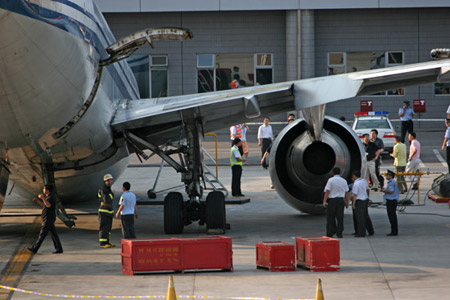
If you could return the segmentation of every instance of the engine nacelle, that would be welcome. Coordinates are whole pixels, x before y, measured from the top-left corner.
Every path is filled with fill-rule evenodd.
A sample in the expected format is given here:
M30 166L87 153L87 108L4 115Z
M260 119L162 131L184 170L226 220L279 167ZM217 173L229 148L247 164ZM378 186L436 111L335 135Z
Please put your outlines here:
M322 205L323 191L327 181L332 175L332 169L338 166L341 170L341 176L351 183L351 171L356 170L365 171L365 153L361 141L352 129L340 120L326 116L320 142L314 141L311 137L305 120L300 119L292 123L280 132L272 147L269 166L271 178L278 193L289 205L301 211L311 214L323 214L325 210Z

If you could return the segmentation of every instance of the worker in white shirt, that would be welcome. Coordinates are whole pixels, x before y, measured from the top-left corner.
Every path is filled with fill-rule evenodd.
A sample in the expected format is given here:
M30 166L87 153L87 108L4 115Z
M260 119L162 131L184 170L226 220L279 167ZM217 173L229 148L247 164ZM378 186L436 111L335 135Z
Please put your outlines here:
M340 176L341 168L336 167L332 170L333 176L328 180L324 190L323 206L327 209L327 218L326 235L329 237L333 237L335 233L339 239L343 237L344 223L344 206L348 208L349 203L348 184L346 180Z
M265 117L264 120L264 124L259 127L258 130L258 137L257 135L258 140L258 144L261 148L261 157L263 157L268 147L272 144L273 140L273 131L271 125L269 125L270 120L269 117ZM263 164L263 168L267 168L267 164L265 161Z

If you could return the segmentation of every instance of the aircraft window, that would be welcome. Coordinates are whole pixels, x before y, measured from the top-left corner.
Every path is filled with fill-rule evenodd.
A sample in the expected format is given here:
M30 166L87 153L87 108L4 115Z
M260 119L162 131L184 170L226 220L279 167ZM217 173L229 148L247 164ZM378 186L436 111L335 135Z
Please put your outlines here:
M390 127L388 121L385 119L373 120L375 119L369 120L361 120L360 118L356 124L355 129L374 129L372 128L381 129L390 129Z

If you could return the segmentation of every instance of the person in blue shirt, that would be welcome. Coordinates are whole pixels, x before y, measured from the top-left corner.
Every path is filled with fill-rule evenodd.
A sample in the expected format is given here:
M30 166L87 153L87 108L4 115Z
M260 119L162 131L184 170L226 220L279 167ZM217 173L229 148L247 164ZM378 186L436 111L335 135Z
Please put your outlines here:
M387 180L387 185L386 189L382 188L381 191L385 193L384 198L386 201L386 206L388 218L391 225L391 232L387 236L398 236L398 225L396 211L397 205L399 198L399 191L398 186L395 180L395 174L392 170L387 170L386 178Z
M406 132L410 133L414 131L413 128L413 124L412 117L414 116L414 112L412 108L410 106L410 102L408 101L403 101L404 105L400 108L398 114L400 118L401 122L401 143L405 143Z
M131 186L129 182L124 182L122 189L124 193L122 195L119 202L119 208L116 214L116 218L119 218L119 214L121 216L122 234L123 238L126 239L136 238L134 223L134 219L138 217L137 209L136 198L135 194L130 191Z

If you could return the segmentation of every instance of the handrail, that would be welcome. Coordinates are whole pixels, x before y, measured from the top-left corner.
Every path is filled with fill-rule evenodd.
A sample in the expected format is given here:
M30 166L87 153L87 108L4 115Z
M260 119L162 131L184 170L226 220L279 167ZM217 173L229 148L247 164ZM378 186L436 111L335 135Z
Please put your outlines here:
M204 136L214 136L215 140L215 153L216 159L214 160L206 150L205 152L211 160L215 163L216 167L216 176L217 180L219 178L218 175L218 141L217 134L213 133L205 133Z

